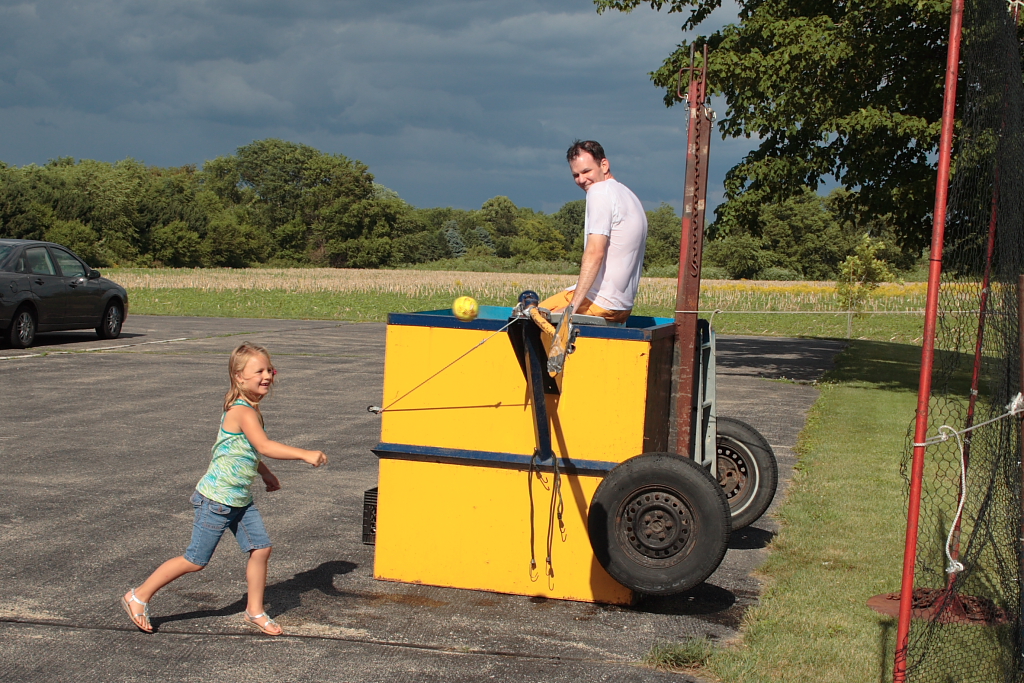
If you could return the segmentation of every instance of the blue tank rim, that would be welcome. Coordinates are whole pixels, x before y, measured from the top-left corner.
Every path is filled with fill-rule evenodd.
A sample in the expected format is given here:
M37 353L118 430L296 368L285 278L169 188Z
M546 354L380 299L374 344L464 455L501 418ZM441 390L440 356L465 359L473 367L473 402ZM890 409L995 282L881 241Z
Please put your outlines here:
M499 331L506 325L513 309L509 307L491 306L480 306L480 314L475 320L467 322L457 319L450 309L443 309L405 313L389 313L387 321L387 325L425 327L487 331ZM668 318L632 315L624 327L611 327L579 325L579 338L615 339L639 341L652 341L674 335L674 319Z

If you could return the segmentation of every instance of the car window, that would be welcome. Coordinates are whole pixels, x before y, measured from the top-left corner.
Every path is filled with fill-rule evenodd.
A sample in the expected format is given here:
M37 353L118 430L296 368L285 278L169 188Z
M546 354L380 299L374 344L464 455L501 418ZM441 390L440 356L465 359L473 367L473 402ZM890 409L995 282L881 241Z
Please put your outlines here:
M78 259L68 252L58 248L50 248L59 266L64 277L85 277L87 272L85 267Z
M0 269L9 271L13 269L15 264L13 263L7 266L2 265L14 249L14 246L4 245L0 245Z
M27 272L34 274L47 275L56 275L56 271L53 263L45 247L33 247L25 250L24 258Z

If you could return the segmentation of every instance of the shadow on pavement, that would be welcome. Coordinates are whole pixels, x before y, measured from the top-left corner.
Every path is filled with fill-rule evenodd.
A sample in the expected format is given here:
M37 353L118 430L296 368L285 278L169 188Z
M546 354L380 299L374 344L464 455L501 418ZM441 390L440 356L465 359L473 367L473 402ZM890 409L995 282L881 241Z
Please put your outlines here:
M81 331L57 332L48 332L38 333L32 346L26 349L13 349L29 353L33 353L43 348L90 342L107 342L111 345L116 345L135 338L148 336L144 334L123 333L116 339L103 340L99 338L93 330L83 330ZM0 345L1 349L12 349L5 339Z
M301 595L314 590L326 595L342 597L357 597L353 594L337 590L333 584L335 576L347 574L358 568L357 564L345 561L330 561L321 564L313 569L296 574L292 578L265 586L265 602L273 604L275 617L301 606ZM163 623L215 617L223 617L241 613L246 608L247 598L244 594L238 600L226 606L215 609L196 610L162 617L152 617L151 622L156 632Z
M748 527L732 532L728 546L729 549L741 550L753 550L765 548L767 547L776 534L770 531L748 526Z
M838 351L846 345L841 340L818 339L762 338L732 336L718 336L716 343L716 368L719 374L731 374L750 375L774 379L787 379L797 381L815 381L832 368L832 359Z
M677 595L661 597L646 597L628 610L641 613L678 616L699 616L702 621L714 623L734 629L738 628L748 607L756 603L758 596L757 591L738 590L730 590L708 583L703 583L694 589Z

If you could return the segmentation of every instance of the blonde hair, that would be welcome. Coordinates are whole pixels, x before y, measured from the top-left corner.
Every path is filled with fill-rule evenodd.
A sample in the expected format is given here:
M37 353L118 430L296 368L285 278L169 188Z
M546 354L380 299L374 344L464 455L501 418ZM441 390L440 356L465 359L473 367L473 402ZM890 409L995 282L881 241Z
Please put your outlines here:
M230 387L224 398L224 411L228 410L237 399L242 398L250 402L259 413L258 401L254 401L244 394L237 381L237 376L240 375L251 358L261 355L266 358L270 369L276 374L268 351L265 347L247 342L244 342L233 350L229 359L229 377ZM271 378L271 388L273 385L273 378Z

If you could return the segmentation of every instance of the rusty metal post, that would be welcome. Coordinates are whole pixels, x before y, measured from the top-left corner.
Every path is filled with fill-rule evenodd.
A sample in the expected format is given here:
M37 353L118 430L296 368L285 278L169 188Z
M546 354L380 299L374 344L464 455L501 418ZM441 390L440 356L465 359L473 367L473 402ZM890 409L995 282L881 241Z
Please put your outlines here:
M706 104L708 50L705 44L702 66L695 69L691 47L690 81L686 99L689 111L685 184L675 318L675 329L679 363L676 381L676 453L690 458L693 451L693 434L696 414L697 360L697 328L707 184L707 172L712 121L712 115Z
M923 444L927 437L928 422L943 247L950 173L952 143L964 4L964 0L953 0L952 5L946 68L944 97L929 266L929 273L918 397L911 468L899 615L895 647L893 683L905 683L907 676L907 663L914 585L919 520L925 452Z

